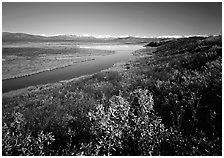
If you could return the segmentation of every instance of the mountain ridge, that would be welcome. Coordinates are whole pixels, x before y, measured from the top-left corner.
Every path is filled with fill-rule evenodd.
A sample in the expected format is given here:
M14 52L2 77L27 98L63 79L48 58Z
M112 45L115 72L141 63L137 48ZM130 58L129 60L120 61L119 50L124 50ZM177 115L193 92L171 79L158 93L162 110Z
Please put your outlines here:
M97 36L85 34L85 35L66 34L50 35L51 36L43 35L37 35L26 33L18 33L6 32L2 32L2 41L5 42L16 42L27 41L32 42L51 41L94 41L105 40L103 41L110 40L116 40L129 42L132 41L136 41L138 42L143 40L147 42L154 41L162 39L182 38L189 37L195 37L193 36L200 37L208 37L208 35L196 35L180 36L174 35L176 36L163 36L153 37L149 37L143 36L145 37L137 36L132 36L128 35L124 36L119 36L103 35L99 35Z

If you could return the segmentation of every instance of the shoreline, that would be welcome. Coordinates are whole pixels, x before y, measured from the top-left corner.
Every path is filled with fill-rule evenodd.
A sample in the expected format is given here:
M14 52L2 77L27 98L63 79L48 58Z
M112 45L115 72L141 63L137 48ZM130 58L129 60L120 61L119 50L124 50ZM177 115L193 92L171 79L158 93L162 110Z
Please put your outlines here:
M15 79L29 76L45 72L50 71L52 71L58 69L67 67L71 66L76 63L86 62L90 61L95 60L95 58L89 59L88 58L82 61L76 61L71 64L66 65L62 66L56 67L45 69L40 70L33 72L24 74L18 75L13 76L4 78L2 75L2 81L12 80ZM110 55L116 53L116 51L112 50L105 50L103 51L108 51L111 53L99 55L101 56L105 56ZM89 49L98 50L102 50L100 49L91 48ZM136 55L134 53L135 51L134 51L132 53L135 57ZM90 55L86 57L91 57L91 55ZM122 45L124 44L119 44ZM144 49L146 48L141 48ZM84 47L83 49L85 49ZM138 49L140 50L142 49ZM138 51L137 49L136 52L137 50Z
M66 80L62 80L54 83L49 83L41 85L31 86L20 89L14 90L8 92L2 93L3 95L3 97L8 97L20 95L27 93L31 93L38 90L42 90L48 88L54 87L56 86L60 86L64 84L66 84L70 82L75 82L92 76L95 74L108 71L123 71L129 69L130 64L133 60L125 60L113 64L112 66L94 73L92 73L84 75L74 78ZM91 58L93 59L88 59L83 61L77 62L73 62L75 63L71 64L61 67L59 67L52 69L45 70L37 73L27 74L24 76L16 77L8 79L5 79L1 81L7 80L14 79L22 77L30 76L33 75L47 71L51 71L62 68L70 66L76 63L87 62L93 60L95 60L95 58ZM141 56L136 56L137 58L135 60ZM135 51L130 52L133 54Z
M58 67L50 68L51 69L46 69L38 71L31 73L21 75L15 76L8 78L2 78L2 81L10 80L20 78L29 76L45 72L50 71L51 71L62 68L68 67L73 65L73 64L85 62L91 61L96 59L93 58L91 59L87 59L80 61L76 61L71 64L66 65Z
M101 70L101 71L89 74L84 75L74 78L68 80L64 80L53 83L47 83L47 84L31 86L20 89L14 90L8 92L2 93L2 97L4 97L8 98L13 97L19 95L27 94L40 90L44 90L55 87L62 86L71 82L74 82L91 77L96 74L98 73L105 72L120 71L122 71L126 70L124 68L126 64L130 64L131 61L123 61L121 62L120 62L113 64L113 66L106 69Z
M123 69L122 68L124 67L121 67L131 61L127 61L125 62L119 62L114 64L113 66L106 69L104 69L98 72L85 75L84 75L74 78L68 80L64 80L53 83L47 83L47 84L31 86L20 89L14 90L8 92L2 93L2 97L4 97L8 98L13 97L19 95L27 94L40 90L44 90L55 87L62 86L71 82L74 82L91 77L96 74L99 73L109 71L118 71L117 68ZM117 69L114 69L115 68Z

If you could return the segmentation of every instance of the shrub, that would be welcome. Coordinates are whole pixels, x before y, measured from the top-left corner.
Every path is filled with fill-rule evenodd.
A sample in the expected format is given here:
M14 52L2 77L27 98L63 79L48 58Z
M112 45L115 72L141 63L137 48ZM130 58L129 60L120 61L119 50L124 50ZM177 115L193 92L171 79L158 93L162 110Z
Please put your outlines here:
M94 111L89 112L89 118L92 123L91 130L94 136L94 138L92 142L88 144L83 144L82 150L82 154L87 155L151 155L154 149L155 144L159 141L157 138L160 132L164 131L164 127L161 123L161 119L154 114L153 105L154 104L152 94L145 90L140 89L135 91L131 95L132 97L137 99L137 102L132 101L132 103L123 98L121 94L117 96L113 96L110 100L110 105L108 109L105 109L103 104L99 104Z
M37 137L32 136L30 132L28 130L26 135L24 135L24 126L26 125L25 120L22 114L18 112L13 114L14 120L10 125L8 125L4 123L2 130L2 135L3 133L2 140L2 155L12 156L18 155L16 156L23 155L30 156L34 155L38 155L42 156L45 155L49 155L51 154L50 150L50 146L51 144L54 140L54 136L50 133L43 133L43 131L39 133Z

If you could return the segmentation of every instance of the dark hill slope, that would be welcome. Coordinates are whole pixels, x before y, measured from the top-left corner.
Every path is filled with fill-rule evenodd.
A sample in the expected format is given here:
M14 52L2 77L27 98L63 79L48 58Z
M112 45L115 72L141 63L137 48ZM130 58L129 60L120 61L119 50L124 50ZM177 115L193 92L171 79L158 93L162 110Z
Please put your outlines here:
M38 41L47 40L47 38L42 36L34 35L27 34L23 33L15 33L3 32L2 35L2 41L5 42L14 42L25 41L25 42L29 41L33 42L31 41Z

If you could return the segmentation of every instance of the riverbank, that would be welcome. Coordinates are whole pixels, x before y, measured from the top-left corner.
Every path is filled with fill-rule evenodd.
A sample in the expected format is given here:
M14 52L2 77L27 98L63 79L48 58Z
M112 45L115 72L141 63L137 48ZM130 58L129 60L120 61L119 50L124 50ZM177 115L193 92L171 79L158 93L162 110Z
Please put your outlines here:
M77 48L77 46L74 46L74 48L68 48L57 46L57 47L53 45L54 48L43 48L17 47L3 48L2 63L2 78L3 80L21 77L27 76L47 71L49 71L69 66L73 65L75 63L84 62L92 60L94 60L94 56L102 56L109 55L114 53L114 51L106 50L87 49L81 48Z
M99 72L86 75L85 75L75 78L68 80L64 80L54 83L50 83L41 85L31 86L24 88L4 93L2 95L3 98L7 98L14 97L22 95L26 95L37 92L42 92L40 91L46 90L63 87L66 84L70 83L79 82L85 79L85 80L92 77L92 76L97 74L100 73L107 72L109 73L115 71L113 72L118 72L120 73L129 69L131 65L131 61L120 62L116 63L111 67L107 69L102 70Z
M16 79L17 78L29 76L41 73L48 71L50 71L63 68L70 66L71 66L76 63L85 62L93 60L95 60L90 58L91 59L82 58L84 59L80 58L82 59L79 58L78 60L72 61L68 63L67 62L65 63L58 63L58 62L53 64L53 66L54 66L56 67L48 68L44 69L44 67L50 67L46 65L45 66L40 68L41 70L38 71L32 70L29 71L27 70L26 69L24 73L20 73L20 74L16 76L17 75L12 75L8 74L7 76L10 76L7 78L8 77L4 78L4 76L2 79L3 81L12 79ZM33 65L34 67L38 69L37 66ZM55 66L56 65L58 66Z
M72 54L66 53L68 54L39 54L34 57L33 61L38 60L45 60L44 63L46 64L38 64L38 65L33 62L30 64L33 69L46 67L48 71L41 71L41 73L37 73L33 74L33 72L37 72L32 69L28 64L25 64L25 62L18 62L23 66L28 66L21 70L28 72L31 70L31 75L27 75L23 77L16 78L7 80L3 80L3 93L22 88L35 85L58 82L63 80L67 80L81 76L98 72L105 69L112 67L116 63L122 61L132 60L136 57L132 55L132 51L143 48L142 45L95 45L94 45L92 49L91 45L87 45L91 48L83 50L90 52L96 51L90 55L86 56L83 52L83 56L77 56L77 53ZM73 62L78 61L83 59L95 59L93 60L89 60L85 62ZM48 69L53 65L57 64L56 68ZM61 63L62 67L58 64ZM71 61L72 65L71 63L67 61ZM51 65L47 67L46 65ZM43 52L43 50L40 51ZM24 51L21 52L24 53Z
M118 62L114 64L113 65L113 66L96 73L92 73L87 75L83 75L79 77L67 80L63 80L56 83L50 83L41 85L31 86L24 88L4 93L2 95L4 98L13 97L17 96L31 93L36 92L42 90L47 90L53 88L57 88L61 87L66 84L73 82L83 81L81 80L86 79L87 79L99 73L108 72L108 73L113 72L117 72L122 73L120 72L125 71L131 68L132 66L132 62L135 62L133 61L121 61L123 62ZM140 52L144 51L145 47L144 49L136 50L138 51L133 51L132 54L139 57L143 57L144 56L141 52L141 55L138 55L138 52ZM149 49L147 50L151 52L151 50ZM34 74L29 74L32 75Z

